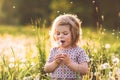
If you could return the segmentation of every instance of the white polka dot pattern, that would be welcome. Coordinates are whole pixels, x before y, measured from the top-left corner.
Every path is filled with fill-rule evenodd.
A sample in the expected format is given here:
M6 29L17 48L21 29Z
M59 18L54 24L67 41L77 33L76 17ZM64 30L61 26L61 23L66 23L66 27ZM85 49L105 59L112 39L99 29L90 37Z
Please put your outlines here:
M82 48L78 47L76 47L72 48L63 50L65 49L59 49L60 50L64 53L68 54L73 61L80 64L80 63L85 62L89 62L89 60L88 56L84 50ZM52 74L52 78L76 78L76 73L74 72L65 65L64 66L60 64L60 65ZM54 56L57 54L58 54L58 48L56 47L54 48L52 48L50 54L49 59L48 57L48 62L52 62L54 60Z

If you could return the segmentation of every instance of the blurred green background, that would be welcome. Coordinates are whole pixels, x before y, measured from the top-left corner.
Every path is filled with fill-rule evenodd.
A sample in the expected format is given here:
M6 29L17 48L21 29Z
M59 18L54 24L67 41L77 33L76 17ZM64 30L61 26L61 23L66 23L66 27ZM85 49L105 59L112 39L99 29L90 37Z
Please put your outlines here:
M120 80L120 0L0 0L0 80L50 80L49 74L46 75L43 69L51 47L49 31L53 20L59 15L61 14L70 13L77 15L82 21L82 27L83 31L82 38L80 46L84 48L90 59L89 68L89 73L83 77L83 80Z
M82 21L82 25L85 26L94 27L99 26L103 26L108 29L118 29L120 26L120 0L33 0L0 0L0 24L11 25L25 25L32 24L32 21L35 21L36 19L40 21L40 25L41 25L45 22L46 22L46 26L50 26L50 25L55 17L61 14L68 13L72 13L78 15L78 16Z

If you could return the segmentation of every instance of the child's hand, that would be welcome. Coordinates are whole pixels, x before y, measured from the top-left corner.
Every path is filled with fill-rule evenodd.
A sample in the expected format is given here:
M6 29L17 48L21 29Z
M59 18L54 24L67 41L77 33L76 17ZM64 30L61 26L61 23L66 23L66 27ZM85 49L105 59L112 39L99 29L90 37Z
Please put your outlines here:
M68 65L71 61L71 60L68 54L62 54L62 58L61 59L65 65Z
M60 64L62 61L62 54L57 54L54 59L54 61L58 64Z

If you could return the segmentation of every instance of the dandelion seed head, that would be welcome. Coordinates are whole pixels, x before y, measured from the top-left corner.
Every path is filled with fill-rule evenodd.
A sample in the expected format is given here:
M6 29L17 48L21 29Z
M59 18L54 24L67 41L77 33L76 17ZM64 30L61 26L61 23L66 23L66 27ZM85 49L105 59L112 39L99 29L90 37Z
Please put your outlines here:
M102 64L100 65L100 69L103 70L109 68L111 66L107 63Z
M118 64L119 63L119 59L116 57L112 59L112 61L114 64Z
M106 43L108 44L105 44L105 48L108 49L111 47L110 44Z
M15 66L14 63L10 63L9 66L11 68L13 68Z

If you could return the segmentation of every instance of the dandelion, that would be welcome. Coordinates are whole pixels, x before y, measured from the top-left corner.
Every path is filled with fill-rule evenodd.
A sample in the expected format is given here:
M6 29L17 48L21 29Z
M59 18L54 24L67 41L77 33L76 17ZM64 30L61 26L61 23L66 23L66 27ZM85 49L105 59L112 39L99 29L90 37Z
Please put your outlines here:
M10 63L9 66L11 68L13 68L15 66L14 63Z
M102 64L100 65L100 69L103 70L109 68L111 66L107 63Z
M114 64L118 64L119 63L119 59L116 57L112 59L112 61Z
M105 44L105 48L108 49L111 47L110 44L106 43L108 44Z
M104 15L102 15L101 18L104 22Z

